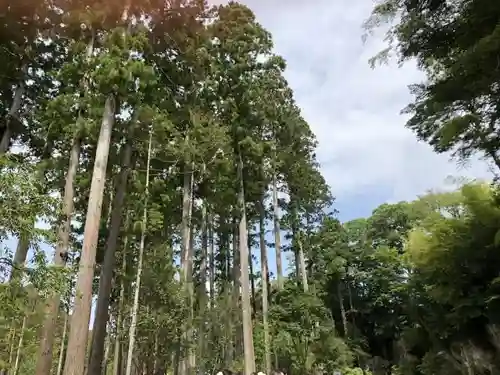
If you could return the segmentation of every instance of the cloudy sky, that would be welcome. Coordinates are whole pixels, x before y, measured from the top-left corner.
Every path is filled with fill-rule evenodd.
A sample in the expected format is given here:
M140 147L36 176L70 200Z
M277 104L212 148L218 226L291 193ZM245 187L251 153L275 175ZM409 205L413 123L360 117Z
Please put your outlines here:
M373 0L243 0L255 12L260 23L273 34L276 52L283 56L288 64L286 76L295 93L297 101L319 141L318 154L323 173L337 198L336 208L340 211L340 218L345 220L368 215L375 207L384 202L411 199L431 188L443 188L448 176L476 178L490 177L489 168L485 163L475 160L466 168L459 168L445 155L437 155L425 144L417 142L413 134L404 128L405 118L399 113L411 99L406 85L422 80L423 76L412 63L400 68L394 63L371 70L368 64L368 59L384 48L383 35L376 35L363 44L361 37L363 33L361 25L369 15L373 4Z

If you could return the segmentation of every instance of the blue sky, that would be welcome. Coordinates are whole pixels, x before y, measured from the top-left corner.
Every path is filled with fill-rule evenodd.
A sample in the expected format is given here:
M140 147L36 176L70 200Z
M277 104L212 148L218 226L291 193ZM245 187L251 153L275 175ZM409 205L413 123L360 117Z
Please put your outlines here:
M406 118L399 113L412 99L406 86L423 80L423 75L411 61L401 68L393 61L372 71L367 60L386 46L383 40L383 33L369 37L366 43L362 42L362 23L369 15L374 1L328 0L299 1L295 0L247 0L243 2L253 9L259 22L273 34L276 52L284 57L288 65L286 77L294 91L296 99L319 142L318 156L322 166L322 171L337 199L336 207L340 212L339 217L344 220L367 215L378 205L387 202L412 199L428 190L449 187L444 180L449 176L462 176L470 178L491 178L490 168L486 163L477 159L472 160L466 168L459 168L449 155L437 155L425 144L417 142L415 136L403 126Z

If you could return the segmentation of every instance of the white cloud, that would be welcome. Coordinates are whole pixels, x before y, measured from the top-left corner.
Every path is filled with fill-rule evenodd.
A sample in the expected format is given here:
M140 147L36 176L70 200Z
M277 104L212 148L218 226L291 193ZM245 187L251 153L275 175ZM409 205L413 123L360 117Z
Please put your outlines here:
M371 37L364 46L361 39L363 21L368 17L373 3L369 1L329 0L302 1L294 0L245 0L246 4L255 11L258 19L273 35L276 51L289 62L286 75L305 116L319 140L318 156L322 165L324 175L338 197L346 199L361 189L383 186L392 190L391 200L410 199L428 189L442 186L447 176L491 177L487 164L478 160L473 160L467 169L461 169L446 155L437 155L425 144L419 143L411 132L404 128L405 119L399 112L412 100L406 85L422 80L423 76L411 62L400 68L394 63L371 70L367 60L384 47L383 35Z

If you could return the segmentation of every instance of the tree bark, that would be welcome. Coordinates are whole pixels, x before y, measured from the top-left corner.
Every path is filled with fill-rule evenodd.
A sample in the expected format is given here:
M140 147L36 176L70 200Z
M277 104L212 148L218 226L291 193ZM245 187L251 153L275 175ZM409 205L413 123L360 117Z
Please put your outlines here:
M206 338L206 329L205 314L208 306L207 281L208 259L208 219L206 203L204 201L201 210L201 253L200 276L200 289L199 294L200 306L199 310L200 322L198 336L198 349L199 357L203 358L205 354ZM200 373L204 373L205 369L203 367L204 361L200 361L200 368L199 366Z
M299 259L300 271L301 281L304 292L308 292L309 288L308 283L306 268L305 256L303 248L303 246L300 229L299 229L297 233L297 239L298 251Z
M13 363L14 357L15 342L16 336L16 330L15 326L12 325L10 329L9 340L9 349L8 364L11 368ZM5 375L7 374L7 370L3 368L4 372L0 372L0 374Z
M241 270L242 321L243 327L244 358L245 362L244 367L245 375L251 375L255 370L255 364L253 340L253 332L251 316L250 295L249 286L248 243L247 220L246 216L245 197L243 174L243 163L241 155L238 153L238 178L239 182L238 207L240 211L239 232L239 250Z
M255 282L253 265L253 261L251 243L250 236L248 236L249 240L248 241L248 250L249 248L248 257L249 271L250 285L251 287L250 292L250 296L252 311L252 319L254 319L257 310L256 306L255 289Z
M188 375L192 375L196 367L196 352L193 347L195 336L194 306L195 298L194 292L193 273L194 249L195 233L193 228L191 228L190 231L189 251L190 257L190 270L188 274L188 282L189 314L189 322L187 334L189 346L188 347L187 365L186 369ZM191 180L191 194L193 194L194 188L194 175ZM191 196L191 207L193 204L193 196Z
M81 147L81 138L77 135L74 139L70 154L68 170L66 176L64 194L63 209L64 219L59 228L59 240L55 251L53 263L54 267L61 269L65 267L68 253L71 227L71 223L74 207L74 185L80 157ZM56 292L49 299L46 309L43 323L37 362L35 372L36 375L49 375L52 367L54 334L57 323L60 303L60 294Z
M1 134L0 145L0 155L5 154L9 149L11 141L12 134L12 130L11 125L12 119L16 119L21 108L22 102L22 98L25 92L24 76L21 81L20 80L14 92L12 104L6 117L5 126ZM26 70L26 67L22 68L23 76Z
M193 186L194 182L193 175L193 166L190 161L186 161L186 165L184 173L183 190L182 213L181 234L182 240L181 279L183 287L184 296L188 304L190 317L192 315L193 301L192 274L192 266L193 258L191 242L191 229L193 197ZM191 361L191 349L189 344L191 339L190 335L191 331L191 319L187 319L186 325L181 342L181 354L179 362L179 375L189 375L191 371L190 365ZM187 353L182 347L188 347Z
M21 234L17 245L13 260L11 273L9 277L10 281L20 280L22 274L22 270L25 264L30 245L31 239L31 234ZM34 222L33 225L34 228Z
M148 211L149 189L150 167L152 148L152 137L153 133L150 129L148 152L145 189L145 198L142 222L142 231L141 235L137 268L133 306L131 316L131 320L129 332L129 339L127 360L127 364L125 374L130 375L132 374L132 365L134 353L135 338L138 318L140 287L143 268L144 250L147 225Z
M260 258L262 279L262 305L263 323L264 335L265 367L266 374L271 374L271 361L270 338L268 318L268 266L267 251L265 239L265 212L263 198L259 205L260 212L259 219Z
M239 229L236 218L233 221L233 251L232 276L233 285L232 290L231 307L230 309L231 313L229 323L229 334L232 336L229 342L229 356L232 362L233 361L240 356L243 351L242 338L241 336L242 332L242 326L238 317L238 312L241 311L240 301L241 279L241 274L239 248Z
M109 319L109 312L110 298L112 287L113 274L115 267L116 259L115 255L122 222L123 207L125 199L127 185L132 155L132 145L129 140L124 146L124 150L121 171L117 183L110 223L110 227L104 259L101 269L99 284L99 289L93 329L94 333L92 339L92 343L89 364L89 374L101 374L106 333L106 326Z
M123 314L125 303L125 283L124 276L126 272L127 265L126 256L127 258L128 240L127 230L129 229L129 221L130 217L127 212L125 223L125 237L123 242L122 265L121 269L119 303L116 324L116 337L114 350L113 367L113 375L119 375L122 373L123 365L123 346L120 340L124 339Z
M64 311L64 318L63 333L61 341L57 367L56 374L56 375L60 375L62 374L64 355L66 343L65 344L68 326L69 314L67 311Z
M111 338L109 334L108 334L105 339L105 347L104 351L103 364L101 367L101 371L100 373L96 373L94 374L101 375L105 375L107 371L107 370L111 347ZM87 374L92 374L92 371L91 373L89 368Z
M304 292L307 292L309 290L307 276L305 260L301 235L301 232L299 226L300 223L298 215L296 202L293 199L295 198L291 197L292 201L291 203L292 207L292 228L293 244L295 256L296 275L298 280L302 286Z
M24 335L26 327L27 319L26 314L23 318L22 325L19 338L17 349L16 356L12 373L12 375L17 375L19 368L21 353L22 348L24 339Z
M344 334L344 338L348 336L348 326L346 313L345 309L344 304L341 287L341 279L337 284L337 297L339 301L339 305L341 316Z
M215 251L214 242L213 217L209 212L208 217L208 225L209 247L209 280L210 302L210 308L213 309L215 302Z
M278 288L280 291L283 287L283 273L282 268L281 245L281 235L279 213L278 198L276 173L273 173L272 191L273 199L273 216L274 226L275 246L276 258L277 274Z
M84 233L84 238L76 286L76 293L73 313L71 319L64 375L83 375L85 367L85 357L88 340L88 328L90 316L95 260L102 206L111 136L115 113L115 96L109 95L106 100L102 123L98 141L92 178L87 212Z

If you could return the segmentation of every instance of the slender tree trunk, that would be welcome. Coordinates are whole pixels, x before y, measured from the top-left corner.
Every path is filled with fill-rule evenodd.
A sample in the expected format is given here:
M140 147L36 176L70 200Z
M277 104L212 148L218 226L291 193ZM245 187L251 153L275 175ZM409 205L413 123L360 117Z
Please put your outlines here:
M9 150L12 134L12 129L11 125L12 119L15 119L17 117L22 105L22 98L25 92L24 76L17 85L14 94L12 104L6 117L5 126L1 134L0 145L0 155L4 154ZM23 76L26 70L26 67L22 68Z
M341 279L337 284L337 297L339 301L339 305L341 316L343 326L344 336L345 337L349 336L348 335L348 325L346 313L345 309L344 304L341 287Z
M128 240L127 231L129 227L129 222L130 216L127 212L125 223L125 237L123 243L122 263L120 279L120 289L118 310L116 324L116 336L114 352L113 375L120 375L123 371L123 346L121 342L125 337L123 333L124 329L123 322L123 315L125 303L125 281L124 276L126 272L127 265L126 256L127 258Z
M198 337L199 358L203 358L205 354L206 340L206 326L205 315L207 308L208 301L207 286L208 254L208 237L207 210L206 203L204 202L201 209L201 245L200 284L199 298L200 302L199 315L201 317L200 321ZM205 361L200 361L200 372L204 374L204 368L202 367Z
M251 315L249 283L248 252L248 239L245 199L243 175L243 163L241 155L238 153L238 178L239 182L238 207L240 211L239 232L239 250L241 269L242 320L243 328L244 355L245 363L244 369L246 375L251 375L255 370L255 364L253 340L253 332Z
M276 258L277 274L278 288L280 291L283 287L283 273L282 268L281 245L281 236L280 225L279 212L278 199L277 182L276 173L273 173L272 189L273 203L273 216L274 226L275 246Z
M295 256L295 262L297 278L300 282L305 293L309 290L307 276L305 260L301 235L301 232L299 226L300 222L298 216L297 207L293 197L291 202L292 208L292 228L293 244Z
M213 309L215 301L215 253L214 242L213 217L209 212L208 217L208 225L209 247L209 280L210 302L210 308Z
M189 314L189 324L187 334L189 346L188 345L187 370L187 374L190 375L192 374L196 367L196 352L193 346L195 337L194 306L195 298L194 294L193 273L194 247L194 235L195 233L193 228L191 228L190 231L189 251L190 257L190 264L189 266L190 270L188 274L188 282ZM191 181L191 194L193 194L194 186L194 175ZM191 196L191 212L192 210L193 200L193 196Z
M349 300L349 309L348 313L351 318L351 323L353 328L354 327L356 326L355 319L355 311L353 303L352 292L350 284L350 281L347 281L347 285Z
M60 345L60 349L58 359L58 363L56 373L56 375L60 375L62 374L63 364L64 355L66 343L65 344L66 338L68 325L69 313L66 311L64 311L64 318L63 333Z
M92 293L92 285L94 274L95 259L100 222L108 159L112 129L114 124L115 106L115 97L111 94L106 100L101 129L98 141L92 178L84 232L84 237L76 288L76 293L73 313L71 319L64 375L83 375L85 367L85 357L88 340L88 328L90 316Z
M16 334L16 328L13 326L12 325L10 329L9 342L9 352L8 363L9 367L12 367L14 358L14 354ZM7 370L5 370L5 373L7 373Z
M139 251L139 256L137 268L134 297L129 334L128 354L127 357L126 375L132 375L132 364L133 360L136 330L138 318L139 301L141 280L143 268L143 263L146 232L147 226L149 191L150 167L152 148L152 137L153 133L150 129L148 151L145 191L145 198L142 225L142 230Z
M240 356L243 351L242 338L241 336L242 332L242 327L240 324L240 320L238 317L238 312L241 311L240 302L241 276L239 248L239 228L236 219L233 220L233 255L232 274L233 286L232 290L231 311L232 312L229 326L232 339L229 349L231 360L233 361Z
M153 370L152 375L156 375L158 373L159 363L158 359L159 351L159 339L158 330L156 330L154 338L154 342L153 359Z
M106 334L106 326L109 319L109 312L110 298L112 287L113 272L115 268L116 259L115 255L122 221L123 207L125 199L127 183L129 174L132 154L132 145L130 141L125 144L124 150L121 171L117 182L116 191L114 198L110 224L110 229L107 240L107 244L99 281L99 289L93 331L92 344L89 365L89 374L101 374L102 369L104 345Z
M299 228L297 235L297 239L298 251L299 259L300 271L301 281L304 292L307 292L309 289L307 276L306 267L305 257L304 253L303 246L300 229Z
M117 326L117 332L115 336L114 346L113 363L113 370L112 374L115 375L120 375L121 373L121 369L122 349L120 341L121 339L119 331L122 329Z
M105 343L105 347L104 351L103 364L101 367L101 372L96 374L100 375L104 375L106 374L108 365L111 347L111 338L109 334L106 336ZM89 368L88 373L89 374L93 374L91 373Z
M265 239L265 212L263 198L259 205L260 212L259 219L259 230L260 250L262 282L262 310L263 318L264 340L265 362L265 368L266 374L271 374L271 361L270 338L268 318L268 266L267 251Z
M178 341L178 346L177 350L175 350L172 357L173 371L173 375L179 375L181 365L180 362L180 338Z
M250 296L252 311L252 319L254 318L257 310L256 308L255 287L255 282L253 265L253 261L251 243L250 236L248 236L248 245L247 245L249 250L248 255L249 273L251 290L250 291Z
M17 375L19 368L21 353L22 348L23 344L24 336L26 325L27 319L26 314L23 319L17 349L16 356L12 373L12 375Z
M220 288L224 298L224 302L226 305L224 311L224 321L226 322L221 330L225 338L224 342L226 343L223 350L224 365L227 369L231 365L233 352L233 339L232 335L233 313L231 309L232 304L231 293L231 275L230 236L227 227L228 226L227 219L221 217L221 223L219 228L220 248L219 252L221 253L221 263L223 279Z
M62 269L66 264L68 253L72 218L74 206L74 185L80 157L81 145L81 140L79 136L75 136L70 153L69 164L65 183L63 209L64 219L59 228L59 239L54 256L53 264L57 268ZM49 375L52 367L54 334L57 323L60 303L60 293L55 293L49 299L46 309L43 323L37 362L35 372L36 375Z
M192 316L193 302L192 273L192 265L193 257L191 243L191 227L193 199L193 186L194 182L193 175L193 164L187 160L184 175L183 190L182 213L181 233L182 241L182 250L181 277L183 286L184 296L189 307L189 315ZM179 362L179 371L180 375L189 375L191 370L190 366L192 357L190 345L191 337L192 319L188 319L186 324L181 342L181 356ZM183 349L187 346L187 351Z

